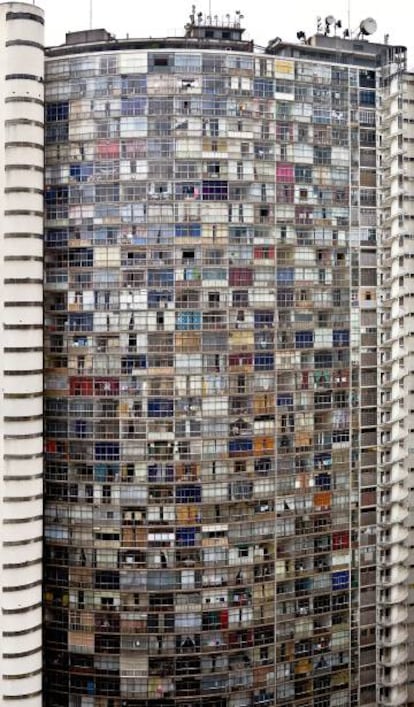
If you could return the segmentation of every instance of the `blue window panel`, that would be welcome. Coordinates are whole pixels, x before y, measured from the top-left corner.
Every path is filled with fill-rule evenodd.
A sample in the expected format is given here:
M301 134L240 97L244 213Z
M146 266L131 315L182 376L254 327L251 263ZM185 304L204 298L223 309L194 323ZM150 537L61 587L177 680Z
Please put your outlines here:
M169 286L173 285L174 281L174 270L148 270L148 285L163 286Z
M46 104L46 122L67 121L69 116L69 102L60 102L58 103L52 103Z
M350 333L348 329L342 330L333 330L333 346L349 346L350 342Z
M254 358L254 364L255 370L274 370L274 354L256 354Z
M241 452L251 452L253 449L253 443L251 439L237 439L229 441L229 452L234 454Z
M325 473L320 473L322 474L317 474L315 477L315 487L319 489L328 490L332 489L331 488L331 477L329 474Z
M148 417L157 418L171 417L174 413L174 402L170 399L155 398L148 400Z
M274 80L270 78L254 78L254 96L261 98L273 98L275 90L274 84Z
M95 460L119 460L119 443L111 442L97 442L95 445Z
M67 230L50 229L46 231L45 238L45 242L47 246L54 247L67 247L68 243L68 234Z
M279 394L277 397L277 406L293 406L293 394L286 393L284 394Z
M148 308L158 308L168 303L173 301L173 293L165 290L156 291L158 290L150 290L148 293Z
M313 346L313 339L314 337L313 332L307 331L303 332L295 332L295 342L296 348L308 348Z
M145 369L147 366L146 358L145 354L131 354L127 356L121 358L121 372L124 374L131 374L134 369Z
M48 187L45 192L45 201L47 205L66 205L68 202L68 196L69 192L67 186L61 186L57 187Z
M190 547L195 545L196 533L196 528L187 527L183 528L176 528L176 547Z
M201 224L176 224L175 229L175 237L193 237L197 238L201 237Z
M203 181L202 186L202 196L203 200L214 201L223 201L228 199L228 181L212 180L209 181Z
M72 331L81 331L79 332L93 331L93 314L85 313L70 313L69 316L69 330Z
M82 182L89 181L93 175L93 163L76 163L70 165L70 177L78 182Z
M343 429L339 430L333 431L332 436L332 441L334 444L337 443L345 442L349 441L350 437L350 433L349 429Z
M121 104L121 112L122 116L141 116L146 115L147 111L147 99L143 97L133 97L135 98L122 99Z
M93 267L93 248L71 248L69 251L69 265L73 267Z
M359 99L360 105L367 106L375 106L376 102L376 95L375 91L361 90L360 93Z
M201 313L197 311L185 311L176 313L176 331L186 331L201 330Z
M160 474L160 479L161 477L162 471L162 467L156 464L152 465L149 465L147 470L148 476L148 481L149 483L156 482Z
M172 465L167 464L164 469L164 476L166 481L169 482L173 482L174 480L174 466Z
M277 268L277 273L276 275L278 284L279 283L287 283L292 284L294 281L294 268Z
M341 571L333 573L331 578L332 580L332 591L344 590L349 588L349 570L344 570L346 571Z
M184 486L176 486L176 503L201 503L201 486L197 485L186 485Z
M86 420L76 420L75 423L75 433L76 437L83 438L87 437L87 425ZM54 432L55 437L56 436L60 436L58 431L56 429Z
M160 464L152 464L147 467L148 479L148 483L153 483L165 481L168 482L174 482L174 469L173 465L168 464L164 466Z
M274 312L270 311L254 311L254 328L271 328L274 323Z
M145 354L140 354L136 356L135 363L135 368L145 369L147 366L147 359Z

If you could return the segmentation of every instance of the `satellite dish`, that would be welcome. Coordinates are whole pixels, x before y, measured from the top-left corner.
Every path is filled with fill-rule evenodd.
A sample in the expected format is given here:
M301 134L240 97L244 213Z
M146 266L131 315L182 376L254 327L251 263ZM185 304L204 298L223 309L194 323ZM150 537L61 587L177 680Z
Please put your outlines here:
M330 26L331 25L335 24L335 17L331 15L330 15L325 18L326 25Z
M365 36L370 35L376 32L377 30L377 24L374 18L369 17L360 22L360 33Z

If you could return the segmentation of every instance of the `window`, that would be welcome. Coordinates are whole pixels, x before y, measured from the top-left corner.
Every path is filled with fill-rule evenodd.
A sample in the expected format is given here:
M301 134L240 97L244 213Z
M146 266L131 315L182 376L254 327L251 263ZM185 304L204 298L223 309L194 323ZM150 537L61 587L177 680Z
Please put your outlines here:
M332 443L336 443L349 442L350 436L349 430L337 430L339 431L334 431L332 435Z
M223 201L228 199L228 185L227 181L203 181L202 186L202 197L204 201L214 201L218 200ZM209 164L209 169L211 166ZM210 172L210 169L207 170Z
M229 277L229 282L230 286L248 286L253 284L253 271L249 268L230 268Z
M62 121L67 121L69 116L69 106L68 102L61 102L59 103L50 103L46 105L46 120L49 124L51 122Z
M300 331L295 333L295 340L296 348L304 348L313 347L313 339L314 337L313 332L308 331L300 332Z
M363 106L375 106L376 99L376 95L375 91L363 90L361 90L360 93L359 97L360 105Z
M201 329L201 313L196 311L185 311L181 312L176 312L176 331L186 331L197 330Z
M198 54L185 54L175 53L175 70L179 73L199 73L201 70L201 56Z
M60 143L68 141L68 122L59 122L57 123L51 123L46 125L45 138L46 143Z
M331 162L331 147L325 146L314 147L314 163L319 165L330 164Z
M176 503L186 503L201 502L201 487L197 485L191 485L187 486L183 485L184 486L177 486L176 491Z
M274 370L274 354L256 354L254 358L254 364L255 370Z
M312 183L312 168L308 166L295 165L295 181L310 184Z
M189 224L176 224L175 229L175 237L183 237L185 238L190 237L194 237L199 238L201 235L201 224L196 224L191 223Z
M108 55L104 55L99 58L99 69L100 73L104 75L109 74L117 74L117 56L113 54Z
M174 60L174 55L166 53L149 53L148 59L149 71L157 72L168 71L173 68Z
M234 290L232 294L232 306L235 307L247 307L248 305L249 300L248 295L248 291L246 290Z
M129 95L146 94L146 76L144 75L142 76L134 76L122 77L122 85L121 89L123 97Z
M274 319L274 312L266 310L264 311L254 311L254 328L269 328L273 327Z
M274 80L271 78L254 78L254 96L260 98L274 98Z
M147 108L147 102L146 98L143 97L122 99L121 108L121 112L122 116L141 116L146 114Z
M277 268L277 282L280 283L293 283L294 281L294 268Z
M96 185L95 196L95 201L99 203L100 202L106 202L119 201L119 183L109 183L111 184Z
M169 417L173 416L174 408L174 404L173 400L167 399L156 398L152 398L148 400L148 417L153 418L158 418Z
M331 115L332 113L330 109L326 108L316 108L315 106L313 113L313 122L317 124L329 124L331 121Z
M333 346L349 346L350 342L350 337L349 330L334 330L333 333Z

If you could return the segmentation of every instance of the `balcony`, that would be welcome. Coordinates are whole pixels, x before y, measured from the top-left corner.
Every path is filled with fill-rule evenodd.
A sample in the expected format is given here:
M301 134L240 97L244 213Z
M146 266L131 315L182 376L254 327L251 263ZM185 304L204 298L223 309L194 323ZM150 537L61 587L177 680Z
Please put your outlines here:
M378 703L379 707L399 707L407 703L407 688L404 686L395 686L387 690L387 694L381 694L381 692L379 696Z
M384 606L392 605L397 604L403 604L406 602L408 595L408 588L402 584L398 584L389 588L384 588L381 592L380 603Z
M386 529L384 528L379 537L379 545L385 546L389 546L395 544L401 544L405 541L408 536L408 530L401 525L396 525L395 525ZM384 523L383 525L388 525Z
M391 627L401 623L406 623L408 615L408 610L406 606L402 605L397 605L388 609L385 616L385 612L380 612L379 624L384 627Z

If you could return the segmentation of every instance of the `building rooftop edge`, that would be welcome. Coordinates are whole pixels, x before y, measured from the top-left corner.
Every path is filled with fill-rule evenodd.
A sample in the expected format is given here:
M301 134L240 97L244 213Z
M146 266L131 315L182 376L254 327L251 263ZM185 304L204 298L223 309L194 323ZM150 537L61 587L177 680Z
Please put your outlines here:
M87 53L97 53L105 51L144 50L172 50L181 49L230 51L252 53L256 48L263 54L290 56L307 55L310 59L314 54L320 60L335 61L342 63L345 56L356 56L368 60L382 59L383 62L398 54L406 57L406 46L374 42L370 42L365 39L330 37L318 34L311 37L305 42L285 42L278 37L269 41L266 47L257 47L252 40L242 40L241 35L244 30L238 28L236 37L225 38L221 36L209 37L189 32L179 37L175 37L118 38L102 28L66 33L66 43L45 48L46 57L55 58ZM204 30L209 28L202 26Z

